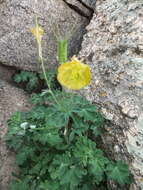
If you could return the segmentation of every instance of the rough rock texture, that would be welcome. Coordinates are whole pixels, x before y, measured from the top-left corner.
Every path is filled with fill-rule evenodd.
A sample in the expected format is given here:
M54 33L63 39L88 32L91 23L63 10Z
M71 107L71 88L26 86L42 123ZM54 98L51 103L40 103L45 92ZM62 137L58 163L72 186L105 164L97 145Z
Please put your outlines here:
M7 66L0 64L0 88L3 82L1 81L7 81L5 82L13 83L12 76L13 78L13 76L16 72L16 68L15 67Z
M130 190L138 190L143 189L143 0L98 0L96 4L96 11L87 29L87 34L85 35L80 54L81 57L85 57L86 63L91 66L92 74L93 79L91 85L82 92L89 100L101 106L101 110L104 115L111 123L106 126L106 131L103 137L103 141L105 142L105 147L107 147L108 153L112 158L125 160L130 166L131 171L134 176L135 180L134 184L130 188ZM115 187L114 189L116 190L119 188Z
M81 1L87 5L88 6L94 9L96 4L96 0L78 0Z
M53 30L56 30L56 24L58 25L62 37L69 33L73 33L69 49L71 50L70 53L72 54L77 52L80 46L81 39L83 35L85 27L89 21L89 15L90 10L84 6L82 6L82 10L76 10L76 8L68 5L65 0L43 0L42 3L38 1L37 5L35 4L35 0L4 0L0 2L0 24L1 28L0 33L0 62L7 65L11 66L15 66L22 69L34 70L40 69L37 65L38 60L37 55L37 47L36 42L34 38L30 32L30 28L34 27L34 16L36 13L39 17L39 21L40 25L44 28L45 34L43 38L43 53L45 62L49 68L56 63L56 39ZM87 9L88 11L88 15L86 16ZM80 14L84 12L86 14ZM90 2L91 0L86 1Z
M96 0L88 0L85 2L84 2L81 0L64 0L69 6L70 7L76 11L77 12L84 17L88 18L89 19L90 19L93 13L94 6L91 7L90 5L93 5L90 3L94 2L96 5Z
M28 96L21 90L14 87L13 87L7 83L1 81L0 86L0 190L7 190L8 185L10 180L12 176L11 177L12 172L16 170L16 169L14 165L15 158L14 153L7 149L6 144L5 146L4 138L7 131L7 121L12 113L16 111L23 111L27 110L30 106L28 102Z

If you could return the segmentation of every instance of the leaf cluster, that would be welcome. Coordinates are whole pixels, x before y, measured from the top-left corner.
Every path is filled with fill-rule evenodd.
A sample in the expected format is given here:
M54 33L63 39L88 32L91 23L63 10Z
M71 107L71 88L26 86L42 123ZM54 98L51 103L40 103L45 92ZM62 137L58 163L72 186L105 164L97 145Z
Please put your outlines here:
M27 91L30 92L32 92L42 88L46 87L46 85L43 73L39 73L27 71L20 71L19 73L15 74L13 78L14 82L15 82ZM48 79L52 89L53 89L59 85L54 81L56 72L53 68L53 70L48 70L46 73Z
M8 122L9 128L6 140L9 147L16 151L16 162L20 169L20 173L15 179L11 185L9 190L85 190L104 189L104 185L107 180L113 180L121 185L123 185L130 182L130 176L127 165L120 161L116 162L111 161L106 157L104 156L104 152L98 148L98 137L101 133L103 128L104 120L100 113L98 111L95 105L91 104L83 97L68 93L62 92L55 92L55 96L59 100L59 104L55 104L47 90L41 94L37 95L34 99L35 106L28 112L16 112ZM92 140L94 135L95 141Z

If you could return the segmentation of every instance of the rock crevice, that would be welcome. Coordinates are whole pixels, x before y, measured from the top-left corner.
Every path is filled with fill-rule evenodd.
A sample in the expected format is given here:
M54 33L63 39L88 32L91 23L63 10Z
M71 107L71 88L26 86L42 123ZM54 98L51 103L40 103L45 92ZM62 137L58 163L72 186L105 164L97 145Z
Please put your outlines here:
M80 15L90 20L93 15L94 11L94 9L87 5L87 4L80 0L63 0L69 7Z

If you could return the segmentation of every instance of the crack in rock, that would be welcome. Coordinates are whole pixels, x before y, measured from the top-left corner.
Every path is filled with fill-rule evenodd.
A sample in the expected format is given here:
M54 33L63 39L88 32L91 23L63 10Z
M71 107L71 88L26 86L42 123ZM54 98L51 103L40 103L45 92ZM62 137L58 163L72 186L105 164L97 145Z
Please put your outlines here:
M80 0L63 0L68 6L70 8L80 15L90 20L92 18L94 11L92 8L82 1Z

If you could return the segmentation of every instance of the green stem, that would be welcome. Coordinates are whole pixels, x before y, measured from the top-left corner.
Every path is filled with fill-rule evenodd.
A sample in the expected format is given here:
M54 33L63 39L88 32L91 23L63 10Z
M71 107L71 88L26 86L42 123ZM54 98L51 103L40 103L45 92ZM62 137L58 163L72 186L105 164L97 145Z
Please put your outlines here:
M40 59L42 69L46 83L49 89L49 91L55 102L60 106L60 105L56 98L51 89L50 83L47 77L45 68L42 54L42 50L41 41L37 41L38 45L38 49L39 61ZM35 20L36 24L36 28L38 28L38 19L36 15Z
M42 69L46 83L49 89L49 91L55 102L59 105L60 105L55 96L51 89L50 83L47 77L45 68L42 56L39 56L41 64Z
M36 128L32 129L33 131L36 130L46 130L46 128ZM48 128L47 130L49 130Z
M39 58L41 65L44 77L47 85L49 89L49 91L53 99L57 105L60 105L58 106L62 108L60 109L66 112L65 108L63 108L59 102L58 102L56 97L52 91L51 89L50 82L47 77L46 72L45 66L44 63L42 54L42 50L41 39L37 41L38 45L38 50ZM58 49L59 55L58 55L60 59L59 58L59 62L63 62L62 63L66 61L67 61L67 40L63 40L63 41L60 42L62 43L58 42ZM64 134L68 144L68 128L66 125L65 129ZM38 19L36 15L35 19L36 17L36 28L38 28Z
M64 137L67 144L69 144L68 133L68 125L66 125L64 131Z

